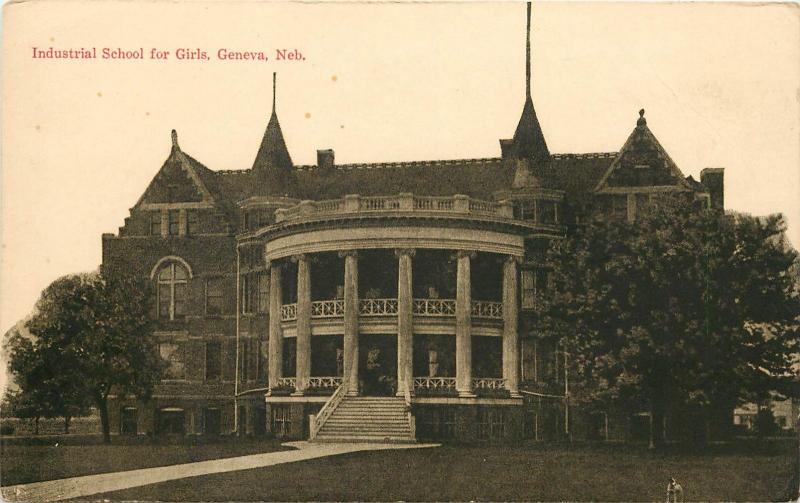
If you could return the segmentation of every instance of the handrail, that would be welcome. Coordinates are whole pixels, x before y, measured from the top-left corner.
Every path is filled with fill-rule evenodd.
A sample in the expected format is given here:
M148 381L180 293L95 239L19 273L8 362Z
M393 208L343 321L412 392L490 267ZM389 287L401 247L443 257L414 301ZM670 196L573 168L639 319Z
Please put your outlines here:
M566 398L564 395L557 395L549 394L534 392L528 390L520 389L518 393L534 396L541 398L553 398L562 400Z
M347 388L347 380L343 379L341 384L331 396L316 415L311 422L309 439L312 440L316 437L319 432L346 394Z
M412 413L411 408L411 394L409 389L404 389L404 396L406 407L407 420L408 422L410 432L413 439L416 439L416 425L415 418Z

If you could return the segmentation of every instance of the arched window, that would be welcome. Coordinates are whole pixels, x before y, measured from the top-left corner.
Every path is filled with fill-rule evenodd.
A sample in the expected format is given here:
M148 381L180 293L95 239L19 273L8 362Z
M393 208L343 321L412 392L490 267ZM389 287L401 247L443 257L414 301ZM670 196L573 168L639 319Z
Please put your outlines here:
M173 320L182 318L186 315L187 286L189 275L187 271L181 264L176 261L170 261L163 264L157 274L157 294L158 318Z

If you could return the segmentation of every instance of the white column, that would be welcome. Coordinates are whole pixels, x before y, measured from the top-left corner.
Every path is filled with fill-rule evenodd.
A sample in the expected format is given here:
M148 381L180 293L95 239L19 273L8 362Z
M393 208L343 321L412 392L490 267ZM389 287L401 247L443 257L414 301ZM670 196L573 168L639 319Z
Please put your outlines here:
M281 326L282 284L281 280L282 266L274 262L270 266L269 318L268 361L268 384L270 391L278 388L278 381L282 378L283 364L282 360L283 352L283 338Z
M358 395L359 389L358 362L359 358L358 337L358 316L359 312L358 289L358 261L357 252L353 250L339 253L345 258L344 277L344 363L344 377L348 384L347 394L352 395Z
M311 285L309 257L304 254L295 257L298 266L297 285L296 365L296 386L294 395L303 395L308 388L311 369Z
M460 397L468 397L475 396L472 392L472 371L471 367L472 361L471 320L471 276L470 259L476 254L466 251L459 251L457 260L456 311L456 389Z
M413 300L412 285L412 258L416 251L412 249L400 249L395 252L398 259L398 322L397 345L397 377L398 387L397 394L402 397L406 390L413 394L413 321L412 304Z
M518 324L518 307L517 258L511 255L505 262L503 268L503 317L504 321L503 340L503 376L506 388L510 393L512 397L521 397L519 390L519 347Z

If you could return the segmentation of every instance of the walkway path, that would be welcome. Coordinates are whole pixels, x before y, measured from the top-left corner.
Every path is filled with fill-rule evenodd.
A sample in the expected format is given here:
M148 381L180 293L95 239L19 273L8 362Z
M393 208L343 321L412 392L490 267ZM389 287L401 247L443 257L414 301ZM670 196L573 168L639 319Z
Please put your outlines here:
M324 443L290 442L283 445L296 447L296 450L282 451L159 467L76 477L4 487L0 488L4 500L34 502L65 500L184 478L226 472L266 467L286 463L361 451L434 447L439 444L420 444Z

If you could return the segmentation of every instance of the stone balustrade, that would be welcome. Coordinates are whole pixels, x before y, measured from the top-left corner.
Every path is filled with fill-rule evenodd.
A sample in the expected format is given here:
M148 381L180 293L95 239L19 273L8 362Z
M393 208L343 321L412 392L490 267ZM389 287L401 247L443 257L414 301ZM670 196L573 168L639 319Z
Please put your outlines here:
M513 219L513 206L511 202L506 200L497 202L474 199L465 195L443 196L418 196L408 193L402 193L397 195L387 196L372 196L348 195L340 199L315 201L307 200L301 202L293 207L275 210L275 219L277 223L305 217L316 217L333 216L341 214L387 212L450 213L456 215L472 215L484 217L506 218Z

